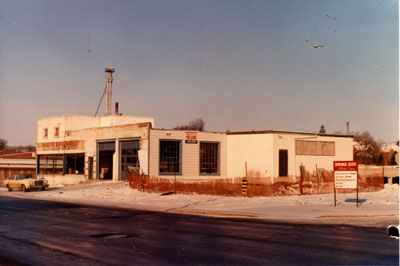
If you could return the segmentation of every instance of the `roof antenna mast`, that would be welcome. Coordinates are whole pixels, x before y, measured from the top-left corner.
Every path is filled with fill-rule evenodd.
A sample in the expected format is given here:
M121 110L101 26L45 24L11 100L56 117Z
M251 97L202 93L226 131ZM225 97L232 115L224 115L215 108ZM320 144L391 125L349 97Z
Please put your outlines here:
M110 67L108 67L105 69L106 75L106 105L105 116L110 116L111 114L112 95L112 85L113 79L112 75L115 71L114 68Z

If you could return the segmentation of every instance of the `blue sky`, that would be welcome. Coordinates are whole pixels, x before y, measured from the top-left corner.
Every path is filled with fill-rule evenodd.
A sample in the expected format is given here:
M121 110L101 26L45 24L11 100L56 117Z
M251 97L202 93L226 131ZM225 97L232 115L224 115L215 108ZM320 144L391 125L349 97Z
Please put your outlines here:
M43 0L25 1L0 0L0 136L12 145L35 144L37 119L57 115L94 115L105 84L104 67L114 66L113 102L119 101L122 114L154 117L156 128L169 128L186 123L193 118L203 117L208 131L260 130L265 129L316 132L323 123L328 132L345 131L345 121L349 120L352 131L370 131L375 138L387 142L397 141L399 133L399 36L398 1L382 0L317 0L313 1L275 0L250 1L194 0L91 1ZM317 50L312 45L325 45ZM104 115L104 102L99 112Z

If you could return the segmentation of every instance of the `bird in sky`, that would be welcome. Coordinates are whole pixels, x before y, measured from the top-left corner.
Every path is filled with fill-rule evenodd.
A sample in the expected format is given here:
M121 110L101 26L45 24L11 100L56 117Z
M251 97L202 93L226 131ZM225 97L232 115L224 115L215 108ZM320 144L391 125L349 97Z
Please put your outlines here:
M321 45L315 45L312 47L317 48L322 48L326 46Z
M333 17L327 14L323 16L326 17L328 19L332 19L336 20L337 18L338 17L334 16Z

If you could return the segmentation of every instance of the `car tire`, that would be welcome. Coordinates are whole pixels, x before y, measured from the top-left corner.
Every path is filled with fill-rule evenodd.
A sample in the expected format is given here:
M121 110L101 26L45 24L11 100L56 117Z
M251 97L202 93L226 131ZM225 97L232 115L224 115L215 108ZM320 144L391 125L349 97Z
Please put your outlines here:
M23 185L21 186L22 192L27 192L28 190L25 185Z
M7 184L7 188L10 193L12 190L12 188L8 185Z

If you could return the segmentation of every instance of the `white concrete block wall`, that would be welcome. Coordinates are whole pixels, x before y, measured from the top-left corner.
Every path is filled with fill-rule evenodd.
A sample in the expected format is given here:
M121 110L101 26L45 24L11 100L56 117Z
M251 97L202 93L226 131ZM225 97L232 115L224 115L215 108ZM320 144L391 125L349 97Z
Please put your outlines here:
M110 116L105 116L99 117L99 121L97 126L96 124L96 127L101 127L114 126L132 124L143 123L150 122L153 128L154 126L154 119L149 117L126 116L116 115L112 115Z
M79 116L63 115L61 116L51 117L49 118L39 119L37 123L37 142L47 142L64 141L65 134L66 130L67 132L86 129L91 129L114 126L128 125L140 123L145 123L149 122L154 127L154 118L148 117L126 116L118 115L104 116L100 117L84 116ZM59 137L54 137L55 127L59 127ZM48 136L46 139L44 136L44 129L48 128Z
M85 143L85 147L86 153L93 154L94 160L94 167L99 159L96 157L97 147L97 141L115 141L115 152L113 156L113 180L119 180L120 172L119 166L120 156L120 140L140 139L140 151L141 157L139 158L140 162L140 172L147 174L148 172L147 164L148 150L148 126L145 124L136 124L132 125L125 125L99 128L82 130L78 131L74 131L71 137L74 138L78 138L81 136L86 136ZM95 166L93 176L96 177L96 168Z
M285 132L280 133L259 133L227 134L227 144L228 148L227 152L228 164L227 168L228 178L241 177L245 176L245 164L247 161L247 170L248 176L255 177L270 177L272 182L279 180L279 150L288 150L288 177L294 180L296 176L300 176L300 165L305 166L307 171L315 171L315 165L326 170L333 170L333 161L346 160L353 160L353 150L352 145L353 139L350 137L319 136L310 134L300 134ZM335 156L322 156L296 155L295 148L295 139L313 141L326 141L335 142Z
M68 185L77 184L85 181L88 179L83 175L41 175L39 176L45 178L48 182L50 186L63 185Z
M353 160L353 138L349 137L340 137L324 136L297 134L290 134L278 133L274 135L274 157L277 158L274 167L274 176L279 176L279 149L288 149L288 175L291 177L300 176L300 166L303 165L307 171L312 172L316 170L316 164L318 168L322 168L329 171L333 171L333 161L340 161ZM295 144L296 140L319 141L335 142L335 156L324 156L302 155L296 155L295 148Z
M188 180L197 179L211 179L226 178L227 174L227 156L226 136L224 133L196 132L196 138L198 142L197 144L193 144L185 143L186 136L186 132L193 132L195 131L173 130L151 129L150 132L150 154L149 158L150 168L150 176L158 176L166 178L174 178L174 175L170 175L166 174L162 175L159 174L159 144L160 140L181 140L181 152L182 150L181 159L181 168L182 172L181 175L177 175L177 179L183 179ZM220 142L220 171L219 175L200 175L200 141Z
M273 167L275 158L273 156L273 139L271 134L244 134L242 135L227 135L227 162L228 160L227 171L228 177L233 178L246 176L245 164L247 161L247 175L253 177L269 177L273 175Z

